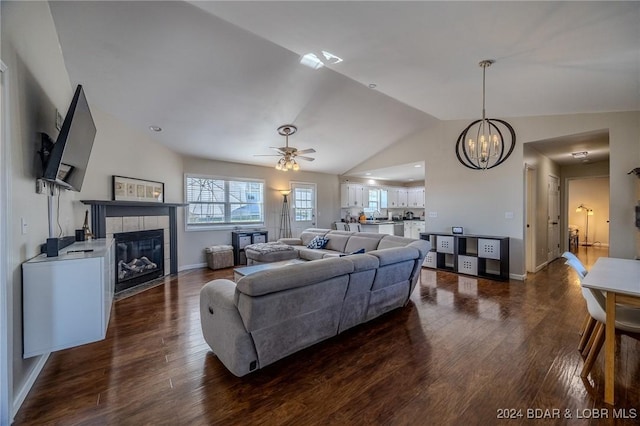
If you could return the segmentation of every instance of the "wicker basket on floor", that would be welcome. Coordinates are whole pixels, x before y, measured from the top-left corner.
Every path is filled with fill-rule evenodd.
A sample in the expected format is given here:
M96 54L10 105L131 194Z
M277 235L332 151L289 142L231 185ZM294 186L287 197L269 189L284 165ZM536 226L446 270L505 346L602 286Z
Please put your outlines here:
M219 245L207 247L205 250L207 262L208 267L213 270L231 267L235 266L234 265L233 248L231 245Z

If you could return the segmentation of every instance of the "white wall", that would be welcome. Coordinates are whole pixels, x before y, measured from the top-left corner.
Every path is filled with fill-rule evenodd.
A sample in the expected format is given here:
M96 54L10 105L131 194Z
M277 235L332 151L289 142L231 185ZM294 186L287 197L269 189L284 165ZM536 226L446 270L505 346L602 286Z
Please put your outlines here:
M317 227L329 228L332 222L339 220L339 183L337 175L307 172L304 171L304 165L300 165L302 170L295 172L284 172L278 171L271 167L264 167L194 158L184 158L184 173L228 177L240 177L265 180L265 212L266 216L265 225L271 241L276 240L278 236L283 197L277 190L288 189L291 181L317 183ZM185 231L184 217L178 225L179 233L179 266L180 270L205 265L205 259L204 248L216 244L231 244L231 229L216 231Z
M47 357L22 358L21 263L37 255L40 246L48 236L48 218L47 195L35 193L35 181L40 172L36 151L40 148L39 132L45 132L55 140L58 132L55 128L56 109L64 115L72 98L75 82L71 84L63 60L48 3L44 2L3 2L1 14L2 43L1 58L8 68L10 147L10 205L1 207L7 216L10 251L6 260L9 273L8 293L12 322L9 337L12 341L13 355L9 362L12 367L10 388L14 411L18 408ZM145 133L132 130L91 104L91 87L85 87L97 129L97 133L81 193L62 191L54 204L59 213L55 225L55 235L73 235L73 230L81 227L87 207L81 203L82 199L111 200L111 176L115 174L165 182L166 198L167 202L182 202L183 185L182 158L154 141ZM28 230L25 235L21 233L20 220L26 221Z
M617 172L611 175L610 256L631 258L639 254L636 247L640 234L634 226L635 181L625 173L640 164L640 112L617 113L585 114L512 118L508 120L516 130L517 144L510 158L497 168L485 171L476 171L468 169L458 162L455 153L455 143L459 134L467 125L467 121L445 121L419 134L410 137L360 164L347 173L399 164L408 159L425 161L426 177L426 211L438 213L436 218L430 218L427 212L427 230L444 231L455 225L464 226L465 232L507 236L511 238L510 257L510 273L517 275L524 275L524 143L608 128L610 136L610 169ZM513 219L505 219L505 212L513 212ZM538 176L546 176L545 170ZM552 165L547 165L544 170L550 169Z
M74 220L71 228L65 228L65 235L73 235L73 229L81 228L85 211L90 208L79 200L111 200L113 196L112 191L112 176L115 175L162 182L165 184L165 203L183 203L183 172L182 157L152 139L147 131L139 131L128 127L111 115L91 105L97 132L81 193L76 193L73 203L74 211ZM88 100L90 101L90 88L86 88Z
M36 152L40 144L38 132L45 132L56 137L55 114L56 108L65 113L73 93L62 58L48 3L42 2L2 2L1 4L2 60L8 67L9 127L10 175L9 206L2 206L3 214L7 215L9 245L10 249L6 261L9 274L7 292L11 311L10 338L13 344L13 356L9 361L11 368L11 397L15 410L29 389L29 381L35 379L35 375L45 358L39 357L22 360L21 263L38 254L39 246L48 238L47 197L35 194L35 178L38 172ZM21 218L27 225L27 233L21 233ZM63 194L61 203L68 206L67 196Z

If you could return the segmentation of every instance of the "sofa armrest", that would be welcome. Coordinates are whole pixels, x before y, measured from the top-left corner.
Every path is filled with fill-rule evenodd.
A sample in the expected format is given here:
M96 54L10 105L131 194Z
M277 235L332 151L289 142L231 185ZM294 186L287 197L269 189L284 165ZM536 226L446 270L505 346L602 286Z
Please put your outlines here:
M278 242L294 246L301 246L302 244L302 240L299 238L282 238L278 239Z
M259 367L258 357L252 338L245 328L234 301L236 285L232 281L224 279L219 279L208 282L200 291L200 316L203 335L212 350L229 371L239 377L245 375Z

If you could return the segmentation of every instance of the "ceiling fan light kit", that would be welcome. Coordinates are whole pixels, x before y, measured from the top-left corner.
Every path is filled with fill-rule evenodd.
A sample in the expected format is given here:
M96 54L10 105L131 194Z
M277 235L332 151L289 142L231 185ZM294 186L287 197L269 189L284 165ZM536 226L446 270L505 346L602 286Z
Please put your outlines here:
M465 128L458 138L456 145L456 155L459 161L466 167L476 170L484 170L493 168L504 162L511 154L515 146L516 138L515 132L512 126L504 120L486 118L485 103L485 77L486 69L493 64L496 60L481 60L478 65L483 68L482 119L474 121ZM510 141L508 150L505 138Z
M296 133L297 131L297 127L291 124L288 124L278 127L277 133L285 137L285 147L270 147L279 153L272 155L281 157L277 162L275 166L276 170L283 171L285 172L290 170L297 171L301 169L295 158L307 161L313 161L315 158L299 155L302 154L313 153L316 151L310 147L310 149L300 150L294 147L290 147L288 144L288 137Z

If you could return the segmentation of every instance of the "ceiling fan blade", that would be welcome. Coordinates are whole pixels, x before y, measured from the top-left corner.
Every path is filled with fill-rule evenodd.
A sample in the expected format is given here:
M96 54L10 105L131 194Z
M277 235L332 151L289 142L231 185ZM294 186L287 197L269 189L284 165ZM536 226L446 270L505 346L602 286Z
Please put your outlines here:
M284 152L282 153L286 152L286 147L273 147L273 146L268 148L275 150L279 152Z
M308 154L317 152L314 150L316 149L311 148L310 149L298 150L297 153L300 154Z
M303 156L298 156L294 157L297 159L301 159L307 161L314 161L315 159L315 158Z
M275 157L281 157L281 155L275 154L255 154L252 156L258 156Z

